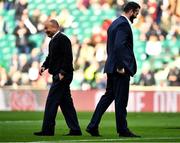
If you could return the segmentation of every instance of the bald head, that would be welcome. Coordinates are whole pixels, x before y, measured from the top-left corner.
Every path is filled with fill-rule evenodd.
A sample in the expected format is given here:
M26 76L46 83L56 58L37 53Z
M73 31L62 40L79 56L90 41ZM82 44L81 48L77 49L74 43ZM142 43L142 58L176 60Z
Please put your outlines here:
M44 25L45 25L45 26L44 30L48 37L52 37L56 32L58 32L60 27L59 26L58 22L56 20L52 19L53 20L46 21Z
M49 21L51 24L59 28L59 25L57 21L53 19Z

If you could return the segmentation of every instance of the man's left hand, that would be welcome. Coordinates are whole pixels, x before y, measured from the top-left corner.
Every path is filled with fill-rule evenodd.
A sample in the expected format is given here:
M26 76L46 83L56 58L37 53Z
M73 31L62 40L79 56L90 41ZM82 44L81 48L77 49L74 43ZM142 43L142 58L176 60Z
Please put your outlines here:
M63 76L60 72L59 74L59 78L61 81L64 77L64 74Z

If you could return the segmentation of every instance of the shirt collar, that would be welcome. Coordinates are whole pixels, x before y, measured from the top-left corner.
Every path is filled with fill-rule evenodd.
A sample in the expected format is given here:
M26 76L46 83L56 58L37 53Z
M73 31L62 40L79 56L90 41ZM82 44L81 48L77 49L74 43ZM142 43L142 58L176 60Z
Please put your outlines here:
M126 18L131 28L131 24L132 24L130 20L123 14L121 15Z
M51 39L52 39L61 31L58 30L52 37Z

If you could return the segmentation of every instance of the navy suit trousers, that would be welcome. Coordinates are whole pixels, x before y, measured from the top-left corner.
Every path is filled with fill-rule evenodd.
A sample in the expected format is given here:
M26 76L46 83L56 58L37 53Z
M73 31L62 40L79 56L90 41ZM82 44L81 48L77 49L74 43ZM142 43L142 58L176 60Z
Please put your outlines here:
M114 99L115 103L115 110L116 122L117 132L119 133L128 130L127 125L127 119L126 121L127 112L126 108L128 103L129 90L129 86L130 76L125 74L114 73L112 74L107 74L107 85L105 94L102 96L97 106L90 122L88 126L88 128L93 129L98 129L99 124L102 116L103 114L112 102Z

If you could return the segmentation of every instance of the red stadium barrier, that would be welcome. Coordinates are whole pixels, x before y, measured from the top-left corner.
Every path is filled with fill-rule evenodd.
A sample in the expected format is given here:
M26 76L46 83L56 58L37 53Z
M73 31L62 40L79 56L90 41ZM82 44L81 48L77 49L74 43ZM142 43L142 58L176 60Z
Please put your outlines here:
M134 86L136 87L131 87L130 91L128 107L128 111L131 112L180 112L180 88L178 87L174 88L166 87L159 87L161 88L155 87L140 87ZM10 88L6 88L0 89L0 110L10 110L27 111L44 110L44 106L48 92L48 90L37 89L29 88L21 88L23 87L16 89ZM86 91L72 91L72 96L76 110L79 111L94 111L95 107L98 102L100 98L104 93L104 90L88 90ZM107 110L109 112L114 112L114 105L113 102Z

